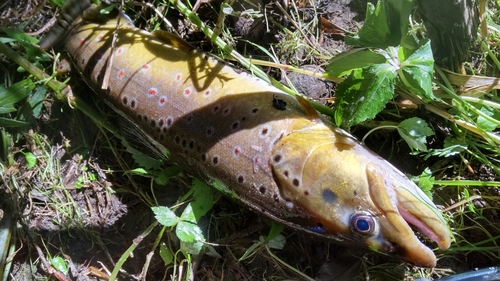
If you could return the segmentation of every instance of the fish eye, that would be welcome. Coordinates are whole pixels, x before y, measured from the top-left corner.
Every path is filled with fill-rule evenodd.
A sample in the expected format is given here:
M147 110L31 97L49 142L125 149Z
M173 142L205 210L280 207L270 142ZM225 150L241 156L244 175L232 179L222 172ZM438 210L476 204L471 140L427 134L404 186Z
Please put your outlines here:
M369 235L375 232L375 222L372 216L371 216L367 214L354 214L351 218L351 229L354 231L364 235Z

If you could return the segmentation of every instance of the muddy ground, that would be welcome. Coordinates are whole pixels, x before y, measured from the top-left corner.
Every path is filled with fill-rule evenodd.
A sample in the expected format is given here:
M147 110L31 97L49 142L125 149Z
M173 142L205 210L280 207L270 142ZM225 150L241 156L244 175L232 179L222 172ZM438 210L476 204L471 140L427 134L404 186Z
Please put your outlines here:
M42 113L29 130L17 131L19 140L13 148L15 163L4 170L0 196L3 200L2 211L14 214L17 224L13 241L17 248L8 280L105 280L124 252L136 241L141 241L124 264L119 280L171 280L172 266L165 266L158 253L152 246L161 228L157 227L144 238L143 233L155 220L147 201L154 196L160 205L171 206L183 194L189 191L191 179L187 176L175 178L165 185L157 185L150 178L122 172L136 167L132 158L120 142L107 132L99 129L88 117L47 95ZM273 254L296 269L317 280L411 280L420 276L435 278L452 272L494 265L496 256L479 252L446 254L434 272L425 272L386 256L346 248L312 238L286 228L284 234L288 241L282 250L272 250ZM221 196L206 218L207 240L213 244L219 256L207 254L195 258L192 275L195 280L300 280L304 278L279 262L262 246L253 256L241 262L237 261L261 235L266 235L270 228L268 222L241 206ZM282 62L314 69L324 67L328 60L308 54L308 49L299 47L293 52L286 51L287 46L277 43L286 41L286 36L275 23L281 23L291 30L296 28L283 15L274 3L263 3L257 6L275 22L261 18L251 23L245 18L228 20L239 50L248 56L260 58L264 55L241 39L249 40L264 46L274 46ZM304 22L318 21L322 18L330 24L317 25L315 35L308 38L333 55L348 48L343 41L344 30L355 31L361 26L367 1L330 0L311 3L304 0L289 5L289 9L296 9ZM41 29L53 17L53 7L44 1L13 1L0 5L0 25L18 28L26 32L34 32ZM410 156L408 148L397 141L397 134L380 132L372 135L367 141L367 145L405 172L416 175L426 167L441 163ZM334 95L335 84L295 74L284 73L269 69L271 75L283 79L286 74L299 90L324 103ZM179 33L198 47L210 50L211 43L175 11L170 11L167 16ZM52 256L62 256L70 268L65 277L51 270L47 261ZM18 66L2 57L3 79L22 80L25 74L14 71ZM130 6L129 11L140 27L148 26L144 18L154 13L150 9ZM71 82L75 93L95 102L92 92L78 77L73 77ZM216 19L212 9L218 3L201 4L199 13L207 23ZM490 233L498 233L498 216L491 210L475 220L493 222ZM472 165L478 175L489 180L499 180L487 167ZM35 168L29 169L21 151L32 151L39 159ZM437 204L450 206L449 192L442 190L435 196ZM174 248L177 243L175 234L167 234L164 241ZM461 235L478 236L478 242L484 234L465 230ZM430 120L434 117L417 109L413 113ZM361 136L368 130L361 127L354 130L354 134ZM443 166L459 160L451 157ZM146 264L149 269L141 275ZM438 126L443 120L434 120Z

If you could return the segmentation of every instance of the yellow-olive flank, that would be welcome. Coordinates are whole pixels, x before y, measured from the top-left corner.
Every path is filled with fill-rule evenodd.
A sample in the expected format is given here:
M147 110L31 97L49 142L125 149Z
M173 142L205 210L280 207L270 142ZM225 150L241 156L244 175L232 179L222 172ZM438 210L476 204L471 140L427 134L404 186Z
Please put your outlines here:
M341 244L368 249L398 257L407 262L421 267L435 267L436 259L435 254L416 237L409 225L413 225L444 249L450 246L450 232L438 209L420 189L389 163L368 149L347 133L320 116L305 99L292 97L246 72L231 66L193 47L173 34L163 31L147 32L136 28L126 15L120 15L116 10L106 15L86 1L72 1L65 6L57 23L39 45L45 49L62 44L83 77L120 115L126 125L125 136L138 147L159 152L159 158L168 151L169 159L191 174L216 185L230 196L259 213L287 226ZM101 90L106 71L110 72L106 89ZM111 42L116 31L117 38L113 49Z

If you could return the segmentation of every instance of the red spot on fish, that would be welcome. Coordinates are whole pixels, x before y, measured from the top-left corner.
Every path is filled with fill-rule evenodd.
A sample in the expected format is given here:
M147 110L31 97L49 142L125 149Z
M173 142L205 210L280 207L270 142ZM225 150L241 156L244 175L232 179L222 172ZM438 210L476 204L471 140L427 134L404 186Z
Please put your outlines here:
M146 71L150 68L149 64L144 64L141 68L140 72L141 71Z
M242 150L240 146L235 146L233 150L233 156L236 157L237 157L241 154Z
M101 34L97 36L96 41L97 42L102 41L102 40L104 36Z
M119 55L123 53L124 51L125 50L121 47L116 50L116 54Z
M165 105L167 101L167 97L163 95L161 96L160 97L158 102L159 104L159 106L161 106Z
M80 38L78 44L80 46L82 46L84 44L85 40L82 38Z
M101 53L99 53L96 55L97 61L99 61L103 58L103 54Z
M208 89L204 91L204 97L209 97L211 95L212 91L211 89Z
M183 94L185 97L189 97L192 93L192 91L191 87L188 87L184 89Z
M159 91L155 88L150 88L148 91L149 96L153 96L157 94L158 92Z
M125 72L122 70L120 70L117 75L118 80L119 79L122 79L124 76Z
M176 81L180 81L182 79L182 75L183 74L180 73L176 74L175 79Z

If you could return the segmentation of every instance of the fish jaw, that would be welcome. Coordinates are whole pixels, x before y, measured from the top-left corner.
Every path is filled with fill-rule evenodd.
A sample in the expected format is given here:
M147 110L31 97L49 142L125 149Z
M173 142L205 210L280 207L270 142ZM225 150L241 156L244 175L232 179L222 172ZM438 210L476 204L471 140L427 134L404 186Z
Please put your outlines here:
M308 232L333 240L397 257L411 264L423 267L434 267L437 262L433 251L420 242L408 223L414 224L425 234L438 243L442 249L448 248L450 243L450 234L438 210L419 188L391 165L360 144L354 139L340 130L318 124L295 132L283 138L275 147L271 159L274 176L278 183L282 196L294 206L305 210L309 217L300 221L302 225L308 226Z
M394 254L409 263L422 267L435 267L436 263L436 258L433 252L422 243L414 234L409 224L413 225L432 240L436 242L441 249L446 249L450 246L451 240L450 233L439 211L434 205L426 196L426 195L413 185L407 185L403 186L400 181L391 179L391 177L386 175L378 166L372 163L368 163L366 167L366 174L370 190L370 194L374 203L383 215L385 219L381 221L383 230L381 234L386 239L399 246L394 250Z

